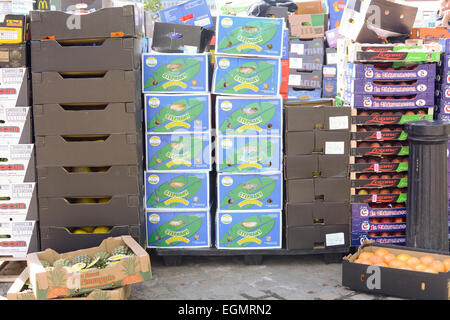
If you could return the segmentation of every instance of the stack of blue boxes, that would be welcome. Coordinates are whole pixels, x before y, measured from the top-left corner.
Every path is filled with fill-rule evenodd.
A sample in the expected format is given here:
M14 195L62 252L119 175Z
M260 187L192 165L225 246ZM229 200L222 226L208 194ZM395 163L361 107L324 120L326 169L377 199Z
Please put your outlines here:
M216 247L220 249L257 249L282 248L282 207L283 203L282 150L282 116L283 104L280 96L281 66L280 59L282 55L284 19L224 16L218 16L216 27L216 45L212 93L217 94L215 106L216 118L217 209L216 216Z
M149 248L198 248L211 246L211 222L210 172L212 168L211 149L211 100L209 90L209 75L210 55L203 53L196 54L174 53L149 53L143 55L143 91L145 95L146 163L146 188L145 197L147 225L147 240Z

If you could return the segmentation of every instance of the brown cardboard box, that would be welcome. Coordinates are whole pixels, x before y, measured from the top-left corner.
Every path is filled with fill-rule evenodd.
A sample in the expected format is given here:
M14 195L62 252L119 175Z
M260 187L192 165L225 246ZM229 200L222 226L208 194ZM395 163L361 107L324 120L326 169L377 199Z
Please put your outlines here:
M79 296L71 298L62 298L56 300L127 300L131 293L131 285L127 285L116 289L103 290L99 289L95 289L91 292L82 296ZM24 288L29 280L29 275L28 268L25 269L14 282L7 292L7 300L37 300L32 290Z
M286 180L293 179L309 179L315 177L327 178L332 177L347 177L349 170L349 159L348 155L323 155L313 154L311 155L291 156L285 157L284 175Z
M143 184L143 170L140 166L132 165L127 166L115 166L92 168L90 172L73 172L73 167L64 167L60 166L54 167L41 167L37 168L38 183L39 191L39 197L74 197L112 195L139 194Z
M27 264L30 275L30 279L35 297L39 300L46 299L62 298L91 292L97 288L105 289L121 287L127 285L144 281L151 279L151 270L149 254L134 240L129 236L118 237L105 239L99 246L61 254L51 249L27 255ZM44 260L52 264L57 260L63 258L71 260L78 255L84 254L91 256L98 252L102 251L111 253L117 246L126 246L132 250L135 256L129 256L103 269L94 269L84 272L73 273L61 267L58 267L50 271L46 271L39 260Z
M323 14L296 14L292 15L289 15L290 35L302 39L311 39L315 38L324 37L328 22L327 15Z
M310 203L318 200L322 200L325 202L336 202L349 201L350 197L350 180L346 178L315 178L313 179L295 179L286 181L287 202L292 204L303 203Z
M140 68L141 44L140 39L130 38L108 38L100 40L81 40L77 42L68 42L52 40L31 41L31 58L33 62L33 72L37 73L42 72L82 72L93 71L116 70L136 70Z
M137 134L107 134L109 135L94 137L91 142L87 140L81 141L70 141L78 138L58 136L40 136L36 137L36 161L37 167L68 166L85 166L89 167L111 165L137 165L143 161L142 148L142 142L140 138ZM105 139L102 141L94 141L99 139Z
M418 9L417 7L404 5L387 0L373 0L367 1L355 0L357 1L348 2L343 12L339 29L339 33L343 35L355 42L360 43L386 43L391 39L398 37L401 41L410 36ZM374 23L377 27L370 28Z
M336 130L349 131L351 123L351 108L347 107L341 107L327 106L326 103L318 102L317 104L312 106L300 103L296 104L285 104L285 130L286 132L319 130Z
M70 197L39 197L39 206L40 224L41 228L50 226L59 227L107 226L135 225L140 223L140 215L143 215L143 205L141 195L139 193L128 195L112 195L110 194L101 196L100 198L106 197L110 200L105 203L72 203L74 198Z
M347 155L349 154L350 146L350 131L336 131L314 130L315 131L295 132L287 132L285 139L286 153L287 156L291 156L304 155L316 153L322 154Z
M403 254L407 254L413 257L420 257L424 255L431 255L434 259L442 261L446 259L450 259L450 254L436 251L430 250L392 245L378 244L367 242L358 248L357 252L344 257L342 265L342 285L356 291L366 292L370 294L381 294L409 299L426 300L449 300L450 276L450 272L441 272L437 274L432 273L398 269L380 266L376 272L372 266L354 262L362 252L374 252L380 248L386 249L394 255ZM377 280L373 276L375 271L378 275Z
M349 220L350 204L347 202L323 202L317 201L312 203L292 204L288 203L286 206L286 224L288 228L319 225L332 225L349 224L350 218Z
M116 102L123 103L135 103L141 100L140 87L141 80L139 71L133 71L111 70L94 74L86 73L79 77L79 75L69 74L62 74L55 72L32 73L33 99L33 104L55 104L53 103L66 104L99 103L112 103Z
M294 13L299 14L318 14L322 13L322 8L321 1L305 1L303 2L297 2L298 10Z
M135 37L142 36L142 22L135 18L135 10L133 5L127 5L122 7L104 8L89 14L79 15L73 15L59 11L30 11L30 20L31 40L41 40L45 39L64 40L121 37Z
M29 63L27 52L27 44L11 44L7 45L5 44L0 46L0 67L3 68L20 68L20 67L24 68L28 67Z
M97 246L104 240L110 237L117 237L126 235L130 236L142 246L145 247L146 245L145 225L124 225L120 226L113 226L109 233L99 233L75 234L70 232L66 227L48 226L40 226L41 244L41 250L51 248L59 252L65 252Z
M288 250L301 249L319 249L344 248L349 247L349 230L350 228L348 224L344 224L340 225L320 225L296 227L288 227L286 231L286 246Z
M111 133L136 133L142 131L143 113L141 104L131 103L115 103L92 105L68 105L52 104L40 105L36 104L33 106L34 116L34 124L35 136L58 135L108 134Z

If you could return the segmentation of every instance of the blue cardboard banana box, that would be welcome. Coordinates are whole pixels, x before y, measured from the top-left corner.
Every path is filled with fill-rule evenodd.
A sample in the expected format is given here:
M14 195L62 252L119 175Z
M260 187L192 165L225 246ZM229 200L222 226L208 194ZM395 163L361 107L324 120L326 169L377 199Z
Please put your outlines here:
M283 102L281 97L265 98L264 97L246 98L229 97L217 96L216 101L216 128L218 135L272 135L279 136L282 134Z
M282 169L282 136L218 136L216 141L217 169L218 172L248 173L275 172L280 172Z
M174 23L198 26L202 27L206 29L214 26L213 20L208 6L206 0L189 0L191 1L186 1L171 7L160 10L158 13L159 18L161 22Z
M154 211L191 211L206 210L210 207L209 186L209 172L146 172L145 190L146 198L146 209Z
M238 95L277 96L279 93L281 78L281 66L280 59L260 58L246 58L227 56L228 57L219 56L215 57L212 93L224 95Z
M169 54L163 53L148 53L142 55L142 80L144 93L196 93L209 91L209 79L208 75L209 65L209 59L210 55L206 53L200 54L189 54L173 53Z
M182 95L154 94L149 94L145 95L145 115L146 131L153 133L181 133L206 132L210 130L210 108L211 104L210 99L210 94L186 94Z
M204 133L182 134L147 134L147 142L146 146L147 154L147 170L151 171L178 170L203 170L207 171L211 170L212 159L211 158L211 141L210 132Z
M253 56L278 58L282 57L283 45L284 20L280 18L252 17L219 16L216 25L216 54L221 55Z
M208 209L203 211L187 212L168 212L146 211L147 225L147 248L199 248L211 246L211 232L210 213Z
M218 211L225 211L229 212L240 211L265 211L282 210L283 206L283 178L281 173L265 174L234 174L218 173L217 180L217 187Z
M244 211L228 213L218 212L216 216L216 247L219 249L232 249L236 250L243 249L279 249L282 245L282 216L281 211L261 212L257 211L251 212L245 212Z

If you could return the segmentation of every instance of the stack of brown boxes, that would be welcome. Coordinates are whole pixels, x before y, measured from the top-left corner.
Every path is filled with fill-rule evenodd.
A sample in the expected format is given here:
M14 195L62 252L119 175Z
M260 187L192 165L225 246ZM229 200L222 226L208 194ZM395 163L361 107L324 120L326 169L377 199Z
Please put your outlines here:
M350 140L350 108L333 106L332 100L307 102L285 103L285 165L286 195L286 249L310 249L344 248L349 246L349 199L350 183L348 171Z
M102 240L111 236L130 235L143 245L145 240L145 227L143 211L143 153L142 130L143 109L141 104L140 71L140 43L141 29L135 17L134 6L108 8L84 15L72 15L56 11L31 11L31 41L34 124L36 147L36 156L42 249L51 248L60 252L65 252L99 245Z

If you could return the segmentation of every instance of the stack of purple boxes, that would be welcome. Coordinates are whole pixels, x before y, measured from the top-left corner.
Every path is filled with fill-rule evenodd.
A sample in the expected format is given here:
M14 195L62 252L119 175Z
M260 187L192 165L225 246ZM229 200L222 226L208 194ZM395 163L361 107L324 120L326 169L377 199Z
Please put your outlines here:
M441 58L441 63L437 71L436 82L436 100L435 119L441 120L450 121L450 39L443 39L443 52ZM450 141L447 145L447 152L448 180L448 186L449 208L450 206ZM449 241L450 239L450 208L449 210Z
M403 128L405 123L426 119L431 120L433 116L435 77L435 64L408 64L377 63L373 64L347 64L345 101L353 107L351 154L350 164L352 195L351 216L351 246L359 246L366 238L381 243L401 244L405 242L407 211L405 205L407 194L408 160L409 150L406 133Z

